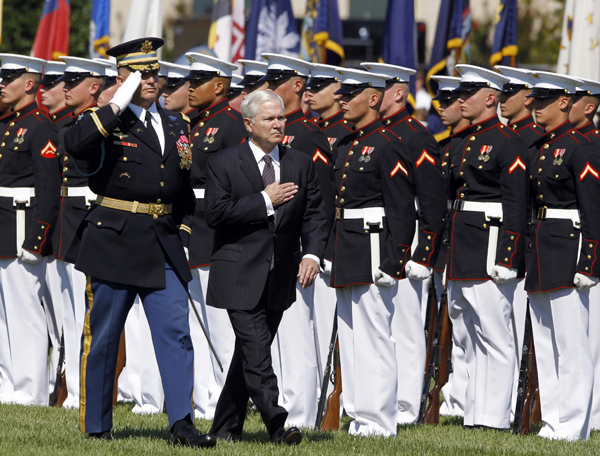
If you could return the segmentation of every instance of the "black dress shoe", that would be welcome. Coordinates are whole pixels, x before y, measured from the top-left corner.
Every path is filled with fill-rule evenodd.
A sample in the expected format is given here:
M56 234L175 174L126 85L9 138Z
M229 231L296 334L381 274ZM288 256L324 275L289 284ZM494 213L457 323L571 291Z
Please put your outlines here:
M292 427L285 431L279 436L274 439L274 443L279 444L295 445L299 444L302 440L302 434L300 430L296 427Z
M110 429L106 431L97 433L92 433L88 434L90 438L95 439L110 441L114 441L114 437Z
M176 444L193 447L200 447L204 448L213 447L218 443L216 437L210 434L201 434L194 425L190 423L179 427L178 429L173 432L171 440L173 444Z

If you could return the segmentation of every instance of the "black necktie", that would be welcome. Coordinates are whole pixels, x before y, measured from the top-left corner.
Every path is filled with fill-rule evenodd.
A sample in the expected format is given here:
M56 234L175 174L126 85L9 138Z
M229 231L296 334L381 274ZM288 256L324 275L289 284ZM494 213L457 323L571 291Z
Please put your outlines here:
M146 111L146 125L147 129L155 141L160 150L162 151L162 147L155 129L154 128L152 124L152 116L149 111Z
M263 158L264 164L264 168L262 173L262 177L265 187L276 181L275 180L275 172L274 167L272 163L273 160L271 156L265 155ZM274 252L271 258L270 270L274 269ZM274 208L274 223L276 226L277 220L277 210L278 209Z

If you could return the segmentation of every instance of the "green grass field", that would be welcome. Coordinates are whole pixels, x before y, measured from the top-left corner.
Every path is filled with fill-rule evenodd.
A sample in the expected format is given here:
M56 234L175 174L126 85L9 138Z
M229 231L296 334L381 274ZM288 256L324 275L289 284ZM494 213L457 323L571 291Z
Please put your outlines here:
M590 441L573 443L551 442L535 436L520 437L505 433L479 430L463 430L460 419L442 418L440 426L408 426L400 428L396 439L353 437L346 433L349 422L347 418L343 421L340 432L324 433L305 431L303 443L296 447L277 446L270 443L265 429L257 412L251 412L246 423L243 443L220 442L215 449L201 450L170 446L167 415L138 416L131 413L132 404L119 404L114 413L114 433L116 440L112 442L90 440L78 431L78 411L53 408L27 407L12 405L0 405L0 455L127 455L150 454L195 454L199 452L214 455L243 456L274 455L442 455L446 456L471 455L600 455L600 432L592 433ZM196 426L207 433L211 421L197 421Z

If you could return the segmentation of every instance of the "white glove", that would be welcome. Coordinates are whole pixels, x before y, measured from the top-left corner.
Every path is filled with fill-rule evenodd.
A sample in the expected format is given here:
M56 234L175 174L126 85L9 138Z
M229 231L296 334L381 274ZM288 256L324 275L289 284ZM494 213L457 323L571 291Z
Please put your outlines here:
M323 273L329 275L331 275L332 269L332 262L328 260L324 260L324 266Z
M189 263L189 250L188 248L184 246L184 251L186 258L186 259Z
M411 260L409 260L405 267L405 272L408 278L412 280L422 281L430 277L431 277L433 268L422 265Z
M42 256L33 252L31 252L22 248L18 252L17 256L21 261L22 262L28 264L35 264L41 261L42 257Z
M496 264L492 270L491 277L494 282L498 284L507 284L513 282L517 278L518 270L514 268L510 268L500 265Z
M383 286L385 287L389 287L395 285L397 281L398 280L394 278L382 271L378 268L374 275L374 281L375 285Z
M140 85L142 77L140 71L136 71L133 73L131 73L125 81L118 89L109 103L111 103L115 105L119 108L120 112L123 112L131 101L134 94Z
M594 277L585 275L580 273L576 273L574 277L574 283L577 288L581 291L585 291L598 284L599 278Z

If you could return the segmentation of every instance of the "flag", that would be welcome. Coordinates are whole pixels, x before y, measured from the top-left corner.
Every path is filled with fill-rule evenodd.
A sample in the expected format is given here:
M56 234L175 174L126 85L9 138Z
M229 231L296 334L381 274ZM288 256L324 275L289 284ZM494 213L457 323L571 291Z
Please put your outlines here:
M212 20L209 32L208 47L213 50L216 56L220 59L234 63L239 59L244 57L244 40L245 14L244 9L245 5L244 0L215 0L213 5Z
M430 66L426 76L426 86L429 93L433 96L437 93L437 83L431 77L439 75L446 75L454 76L454 67L460 59L460 53L464 43L463 37L467 38L470 32L470 9L468 0L442 0L440 7L435 37L430 59ZM440 103L436 103L436 109Z
M600 80L600 0L566 0L562 32L562 36L557 65L557 73L583 77L594 80Z
M45 0L42 14L35 37L31 55L34 57L50 60L58 60L59 56L65 55L69 55L69 41L70 5L69 0Z
M110 4L110 0L93 0L92 16L90 26L89 50L90 58L108 58L106 52L109 47Z
M492 66L500 64L505 65L516 66L516 58L518 50L517 43L517 0L500 0L496 13L494 22L495 28L492 49L492 54L490 58L490 65Z
M345 57L344 51L342 45L342 24L339 16L337 0L307 0L307 6L302 28L302 36L300 48L300 55L303 60L315 63L321 63L333 65L341 65Z
M145 37L162 37L162 0L132 0L129 11L128 17L123 35L123 42ZM161 48L158 52L160 56Z
M386 18L381 51L381 62L401 66L413 69L417 69L416 54L416 23L414 17L414 0L388 0ZM414 108L414 100L410 100L415 92L415 76L411 76L409 101Z
M247 24L245 58L252 60L259 59L261 54L266 52L277 53L294 57L298 57L300 38L296 28L290 0L254 0L252 6L250 17Z

